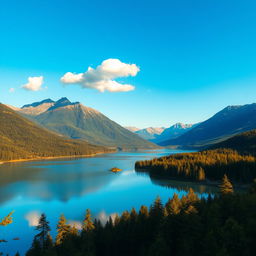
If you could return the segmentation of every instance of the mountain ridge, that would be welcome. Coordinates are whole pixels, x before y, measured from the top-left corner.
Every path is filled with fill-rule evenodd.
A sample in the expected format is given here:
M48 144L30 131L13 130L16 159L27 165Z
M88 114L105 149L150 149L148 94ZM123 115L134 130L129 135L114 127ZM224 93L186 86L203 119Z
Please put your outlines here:
M21 115L5 105L0 103L0 161L6 161L23 159L37 159L51 157L78 156L96 154L94 153L110 152L114 149L92 145L84 141L78 140L71 140L40 127L33 122Z
M141 138L137 135L129 131L107 117L97 110L86 106L78 102L70 102L65 96L57 101L51 102L51 99L47 99L47 102L41 101L41 105L37 103L27 104L28 107L19 110L19 112L44 127L53 131L74 139L83 139L93 144L106 146L117 147L121 149L149 149L159 147L154 144Z
M229 138L239 133L248 131L252 130L256 128L256 103L252 103L252 104L228 106L223 109L205 121L201 123L189 131L182 135L177 138L169 140L164 141L159 145L166 146L172 145L180 146L186 148L197 148L209 146Z

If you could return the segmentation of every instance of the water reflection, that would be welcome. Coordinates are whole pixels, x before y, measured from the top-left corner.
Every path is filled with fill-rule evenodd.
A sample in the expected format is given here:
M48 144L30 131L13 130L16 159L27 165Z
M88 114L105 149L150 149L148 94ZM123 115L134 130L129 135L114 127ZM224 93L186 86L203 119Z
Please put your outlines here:
M52 230L52 236L56 234L56 224L61 213L64 213L70 224L80 228L86 209L90 207L93 218L99 218L104 224L111 215L114 219L116 213L120 214L125 210L129 210L134 206L138 211L142 204L149 206L158 195L161 197L164 204L174 193L178 193L180 197L185 194L190 186L197 192L201 194L214 193L214 187L198 185L192 183L169 180L157 179L144 174L139 174L134 171L134 165L136 161L154 158L173 153L180 153L180 152L168 150L158 150L160 151L142 152L121 152L114 154L107 154L91 158L64 160L57 160L8 164L0 165L0 205L2 213L7 213L15 209L13 225L8 226L3 236L10 241L2 246L1 250L12 254L16 253L17 247L22 254L28 249L35 234L34 227L38 222L38 219L41 213L45 213L50 223ZM114 166L122 169L122 172L115 174L109 171ZM18 241L12 241L13 234L22 239Z
M210 194L214 194L218 192L218 188L215 186L210 186L198 183L180 181L176 180L172 180L168 179L168 180L155 177L149 175L152 182L152 183L157 185L175 189L179 191L186 191L188 192L191 187L196 193L202 194L206 194L206 193Z
M25 198L35 198L39 200L49 201L54 200L67 201L71 198L81 196L98 191L104 186L105 186L115 179L117 176L107 170L99 170L96 165L91 165L90 168L83 168L79 167L75 168L71 165L57 163L57 165L48 165L46 169L45 165L40 167L30 166L23 167L17 166L5 166L0 168L0 203L8 201L17 196Z

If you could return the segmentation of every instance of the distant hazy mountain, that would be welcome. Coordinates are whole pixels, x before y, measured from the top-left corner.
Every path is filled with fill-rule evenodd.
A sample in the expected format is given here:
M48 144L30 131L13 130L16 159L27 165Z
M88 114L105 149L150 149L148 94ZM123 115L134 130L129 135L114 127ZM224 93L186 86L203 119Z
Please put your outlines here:
M123 127L125 128L132 132L135 132L141 129L136 127L130 126L126 126L128 127Z
M156 136L157 136L163 132L165 128L163 127L150 127L142 129L141 129L134 127L124 127L127 129L137 134L142 138L146 140L152 140L156 138Z
M0 160L4 161L6 160L29 159L33 158L46 157L66 156L85 155L100 152L106 152L110 150L103 147L91 145L84 141L76 140L66 139L47 130L38 126L33 122L27 119L5 105L0 104Z
M190 130L198 124L190 124L176 123L168 128L164 129L162 133L155 137L155 139L151 140L155 143L160 143L164 141L176 138Z
M141 137L147 140L153 140L155 138L164 131L164 127L150 127L148 128L147 128L136 131L134 132L137 134Z
M256 104L248 104L250 105L236 106L229 106L219 112L209 119L201 123L189 131L175 139L167 140L159 144L164 146L171 145L179 145L185 147L200 147L210 145L224 140L236 134L254 129L256 128Z
M43 126L49 129L75 139L83 139L93 144L112 146L116 146L125 149L154 148L156 145L141 138L137 135L129 131L108 118L98 111L83 105L78 102L72 103L66 98L62 98L55 102L50 99L28 105L23 106L19 111Z

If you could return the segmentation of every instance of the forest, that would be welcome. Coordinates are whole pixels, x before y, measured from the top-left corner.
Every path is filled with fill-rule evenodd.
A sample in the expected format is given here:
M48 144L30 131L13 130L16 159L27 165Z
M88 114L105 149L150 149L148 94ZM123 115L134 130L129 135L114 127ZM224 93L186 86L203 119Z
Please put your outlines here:
M0 161L5 161L23 159L28 159L48 157L71 156L89 155L101 152L113 152L113 149L100 146L93 145L81 140L75 140L69 139L47 130L41 127L13 111L13 110L0 103Z
M149 172L151 175L155 176L171 178L179 178L196 181L203 181L207 179L212 180L220 180L225 173L233 182L250 183L256 176L256 157L252 155L245 155L239 154L236 150L228 149L213 149L199 152L177 154L150 160L140 161L136 162L135 167L136 171L140 172L143 171Z
M125 211L119 216L112 217L104 224L97 219L93 221L89 209L87 210L80 230L68 224L65 216L61 214L57 227L57 235L54 241L51 236L49 223L45 214L41 215L39 222L35 228L37 232L26 256L116 256L133 255L137 256L196 255L214 256L218 255L229 256L241 255L245 256L254 255L256 248L256 179L247 193L235 193L232 184L225 174L219 187L220 192L218 195L199 198L192 189L180 198L176 194L164 204L158 196L150 207L142 206L137 212L134 208L129 211Z

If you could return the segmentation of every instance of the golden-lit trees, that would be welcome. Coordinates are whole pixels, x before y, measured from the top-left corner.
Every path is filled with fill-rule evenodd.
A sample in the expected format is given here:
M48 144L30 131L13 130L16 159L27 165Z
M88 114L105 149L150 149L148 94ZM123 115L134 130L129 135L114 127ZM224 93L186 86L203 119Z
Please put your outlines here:
M13 218L12 217L13 211L11 212L5 217L1 220L0 221L0 226L6 226L12 223L13 222Z
M204 181L205 179L216 180L220 180L225 173L233 180L247 183L252 181L256 176L256 157L249 155L241 155L236 151L229 149L218 149L214 150L206 150L201 152L177 154L149 160L136 162L135 167L137 172L144 171L148 172L152 175L170 178L179 178L198 181Z
M234 192L232 183L229 180L226 174L223 177L222 182L219 186L220 191L222 195L232 194Z

